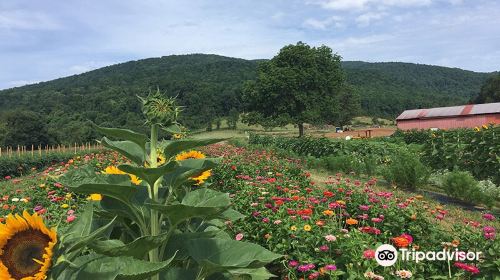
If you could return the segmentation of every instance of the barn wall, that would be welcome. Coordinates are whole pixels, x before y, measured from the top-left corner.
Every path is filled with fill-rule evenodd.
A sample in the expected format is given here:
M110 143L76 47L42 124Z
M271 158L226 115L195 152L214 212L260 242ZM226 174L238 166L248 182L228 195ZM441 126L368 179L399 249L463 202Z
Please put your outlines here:
M488 115L477 115L461 116L441 118L431 119L419 119L397 120L397 127L402 130L419 129L439 128L442 129L465 128L472 128L480 126L491 123L496 124L500 124L500 114L492 114Z

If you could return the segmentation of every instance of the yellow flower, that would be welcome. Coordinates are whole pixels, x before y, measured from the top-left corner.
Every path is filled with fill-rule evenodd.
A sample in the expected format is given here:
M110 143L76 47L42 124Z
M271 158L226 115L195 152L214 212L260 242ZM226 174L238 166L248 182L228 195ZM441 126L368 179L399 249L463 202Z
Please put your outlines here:
M53 248L57 241L56 229L48 229L43 222L42 218L36 214L30 216L27 211L24 211L22 216L10 214L7 218L5 224L0 224L0 279L42 280L47 278L47 273L51 265L51 261L53 253Z
M336 202L341 205L345 205L346 204L345 201L341 200L337 200Z
M304 225L303 229L308 232L311 231L312 227L309 225Z
M196 181L196 185L200 185L212 175L211 172L211 170L209 170L202 172L199 176L193 177L190 178L195 181Z
M93 201L101 201L102 199L102 195L100 194L92 194L86 199Z
M482 127L484 129L488 129L488 126L485 124L483 124Z
M202 153L198 151L192 150L191 151L185 152L179 153L181 154L176 155L175 159L176 161L180 161L188 159L202 159L207 157Z
M183 138L183 134L179 134L175 133L177 134L173 134L173 138L175 139L179 139Z
M473 129L477 132L481 131L480 130L480 128L478 127L476 127Z
M202 159L207 157L202 153L198 151L192 150L191 151L185 152L179 153L181 154L176 155L175 159L176 161L180 161L190 159ZM202 172L200 175L191 177L192 180L196 181L196 185L200 185L207 179L212 175L210 170L209 170Z
M161 149L158 149L157 152L157 166L161 166L162 165L166 162L166 158L163 153ZM144 165L146 167L150 167L150 166L149 162L145 162Z
M120 170L115 166L109 166L107 167L106 167L103 173L105 174L118 175L125 175L123 174L129 175L130 179L133 184L138 185L143 181L136 176L132 174L129 174Z
M292 231L296 231L297 229L298 228L294 225L295 226L291 226L290 229Z
M69 207L69 205L67 204L63 204L62 203L61 208L65 209Z

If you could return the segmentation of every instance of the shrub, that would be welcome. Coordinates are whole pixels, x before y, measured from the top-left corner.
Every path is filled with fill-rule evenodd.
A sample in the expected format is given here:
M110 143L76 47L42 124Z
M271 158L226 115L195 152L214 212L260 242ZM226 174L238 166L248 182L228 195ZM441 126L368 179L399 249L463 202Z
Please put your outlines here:
M500 202L500 187L496 186L492 181L488 180L485 180L478 182L478 187L482 195L482 197L481 202L487 206L491 208L491 207L495 206L495 204Z
M478 186L478 183L470 173L465 171L453 171L443 176L441 188L450 196L461 200L465 200L477 203L481 202L483 196Z
M385 169L383 174L387 181L395 184L400 187L411 190L415 190L418 187L426 183L429 176L429 172L427 168L422 164L417 156L407 151L400 151L393 156L391 162Z

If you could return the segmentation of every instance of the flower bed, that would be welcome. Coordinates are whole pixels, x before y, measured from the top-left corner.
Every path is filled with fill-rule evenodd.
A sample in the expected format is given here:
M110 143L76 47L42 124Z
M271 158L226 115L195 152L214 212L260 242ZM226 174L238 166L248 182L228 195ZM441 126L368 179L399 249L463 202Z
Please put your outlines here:
M500 246L495 234L499 224L493 215L486 213L482 219L467 212L454 212L422 197L393 193L378 187L376 177L364 182L336 174L320 184L313 182L298 160L278 157L271 152L252 150L221 145L213 145L206 149L207 153L225 158L222 164L214 170L214 187L230 193L236 210L244 214L247 218L227 225L237 240L246 240L259 243L274 252L286 255L285 260L275 264L277 272L284 279L333 279L337 277L349 279L392 279L407 278L412 275L416 278L425 279L435 276L459 278L480 277L488 279L498 273L498 254ZM386 268L378 265L374 258L375 248L385 243L422 251L458 250L463 251L482 251L483 259L474 263L437 261L416 263L398 261L394 266Z

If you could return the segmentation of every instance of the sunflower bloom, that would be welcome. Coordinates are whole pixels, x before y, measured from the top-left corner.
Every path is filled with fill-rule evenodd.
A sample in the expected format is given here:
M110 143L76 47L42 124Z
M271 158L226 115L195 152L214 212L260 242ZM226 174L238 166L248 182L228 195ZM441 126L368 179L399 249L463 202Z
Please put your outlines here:
M192 150L191 151L183 152L177 155L176 155L175 159L176 161L180 161L188 159L202 159L207 157L202 153L198 151Z
M53 249L57 241L57 235L55 229L48 229L43 222L42 218L36 214L31 215L25 210L22 216L9 214L4 224L0 224L0 279L12 280L16 279L29 280L43 280L47 278L47 273L51 265L51 261L53 253Z
M143 181L136 176L132 174L127 173L120 170L115 166L107 166L103 172L104 174L117 175L128 175L130 178L130 180L133 184L138 185Z
M207 157L202 153L198 151L192 150L191 151L183 152L177 155L176 155L175 159L176 161L180 161L190 159L202 159ZM204 182L212 175L211 170L206 170L199 175L197 176L191 177L192 180L196 181L196 185L200 185Z
M100 194L92 194L86 199L93 201L101 201L102 199L102 195Z

